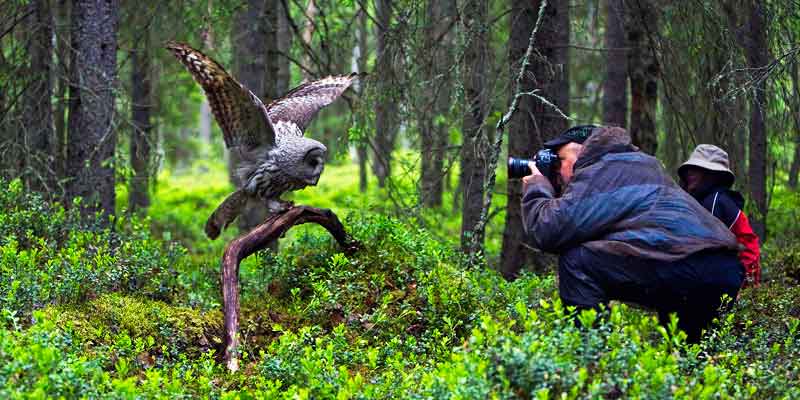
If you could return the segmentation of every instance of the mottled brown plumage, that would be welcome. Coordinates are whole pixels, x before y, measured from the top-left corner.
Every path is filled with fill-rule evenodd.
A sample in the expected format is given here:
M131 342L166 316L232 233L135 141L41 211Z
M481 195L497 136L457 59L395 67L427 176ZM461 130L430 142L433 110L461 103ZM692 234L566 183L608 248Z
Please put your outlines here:
M267 115L267 109L259 98L228 74L217 62L185 44L170 42L166 46L186 67L196 81L200 84L207 96L211 110L222 130L226 146L229 148L243 145L247 146L274 145L275 141L275 133Z
M340 96L351 84L358 75L354 73L346 76L331 76L315 81L304 83L291 90L282 97L270 103L267 109L268 115L273 124L278 125L282 122L295 124L301 133L305 130L318 111L331 103Z
M239 153L242 161L237 172L242 185L221 204L210 217L205 226L206 234L213 239L238 216L247 203L257 199L273 212L283 209L286 205L279 199L282 193L316 184L322 171L327 150L324 145L312 139L303 137L303 133L319 110L334 101L349 87L357 75L333 76L302 84L265 107L261 100L227 73L216 61L185 44L170 42L166 46L187 68L206 93L212 111L223 132L226 147Z

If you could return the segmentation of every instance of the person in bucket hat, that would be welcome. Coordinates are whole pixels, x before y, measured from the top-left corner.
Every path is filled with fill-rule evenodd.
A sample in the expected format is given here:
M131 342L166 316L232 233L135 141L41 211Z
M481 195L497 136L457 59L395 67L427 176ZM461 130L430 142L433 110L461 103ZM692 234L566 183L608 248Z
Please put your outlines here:
M740 193L730 189L736 178L729 166L728 154L722 149L716 146L708 144L700 144L694 150L688 160L679 167L678 172L681 186L716 217L722 221L734 234L742 249L739 253L739 259L745 268L746 278L743 286L759 286L761 273L759 238L754 232L747 217L743 211L744 199Z

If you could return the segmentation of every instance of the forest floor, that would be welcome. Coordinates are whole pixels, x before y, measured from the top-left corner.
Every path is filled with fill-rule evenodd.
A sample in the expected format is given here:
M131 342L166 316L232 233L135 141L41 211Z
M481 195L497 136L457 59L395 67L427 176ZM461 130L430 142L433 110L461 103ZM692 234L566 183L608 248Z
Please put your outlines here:
M759 289L747 289L700 344L688 345L674 326L660 328L651 312L619 304L592 329L576 328L559 300L554 276L526 274L509 283L491 269L467 265L456 250L460 223L449 191L443 208L418 216L394 215L394 200L372 185L366 193L359 193L356 166L328 166L319 186L293 194L295 203L333 209L365 249L346 257L321 227L297 226L282 240L278 255L263 251L242 263L242 369L229 374L220 360L222 336L219 290L219 262L225 243L238 235L232 228L214 242L202 235L204 220L230 190L225 173L217 164L161 175L147 219L117 218L114 230L80 222L75 215L24 192L18 182L0 182L0 300L3 322L0 328L0 398L177 398L181 397L254 398L800 398L800 242L797 235L797 194L778 188L773 197L777 229L764 248L764 283ZM496 213L487 233L487 262L492 265L501 244L503 212ZM391 191L396 198L412 192L413 178L400 176ZM587 327L598 318L592 311L579 316ZM123 189L119 199L120 209L127 200Z

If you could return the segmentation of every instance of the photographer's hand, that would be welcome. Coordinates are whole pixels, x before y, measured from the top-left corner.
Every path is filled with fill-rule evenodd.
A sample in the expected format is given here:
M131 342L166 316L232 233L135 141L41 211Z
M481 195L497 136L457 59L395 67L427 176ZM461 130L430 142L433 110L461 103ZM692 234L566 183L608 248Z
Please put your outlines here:
M531 175L526 176L522 178L523 186L523 193L525 193L529 184L533 183L534 178L538 176L543 176L543 174L539 171L534 162L528 162L528 165L532 173Z

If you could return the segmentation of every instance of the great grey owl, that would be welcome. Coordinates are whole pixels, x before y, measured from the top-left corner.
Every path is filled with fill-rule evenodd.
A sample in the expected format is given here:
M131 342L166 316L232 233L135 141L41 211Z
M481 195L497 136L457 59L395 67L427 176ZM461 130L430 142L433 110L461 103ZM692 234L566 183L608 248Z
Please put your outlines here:
M222 130L226 147L232 151L238 152L241 162L237 172L241 186L224 200L209 218L205 226L205 233L213 240L237 217L248 202L258 202L273 212L284 210L287 204L279 199L284 192L300 189L310 185L316 185L323 170L327 149L323 144L315 140L303 137L303 132L318 111L338 98L350 85L357 75L333 76L302 84L266 106L260 99L226 72L216 61L185 44L170 42L166 46L190 72L203 89L209 102L211 110Z

